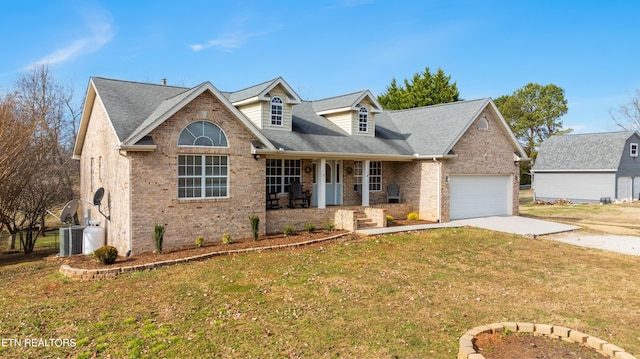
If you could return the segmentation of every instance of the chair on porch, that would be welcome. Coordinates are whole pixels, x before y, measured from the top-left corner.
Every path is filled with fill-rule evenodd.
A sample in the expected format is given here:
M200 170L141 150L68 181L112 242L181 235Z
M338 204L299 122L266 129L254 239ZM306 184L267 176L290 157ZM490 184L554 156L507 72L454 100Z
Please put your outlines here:
M310 197L308 193L302 190L302 186L299 181L295 181L289 185L289 203L288 208L294 208L297 202L300 202L301 207L305 208L309 207L310 201Z
M266 203L267 209L278 209L282 208L279 203L279 198L277 197L277 193L278 192L274 191L273 192L269 192L267 195Z
M389 184L387 187L387 201L389 204L393 200L397 201L397 203L401 203L401 198L400 189L398 185L396 184Z

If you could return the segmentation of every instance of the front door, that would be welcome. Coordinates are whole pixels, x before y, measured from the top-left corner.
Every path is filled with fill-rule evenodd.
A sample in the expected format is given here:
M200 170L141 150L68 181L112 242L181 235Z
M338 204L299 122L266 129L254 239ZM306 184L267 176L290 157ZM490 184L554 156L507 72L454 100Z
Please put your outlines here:
M327 160L325 169L326 177L325 187L326 199L326 205L338 205L342 204L343 179L342 170L342 161L331 160ZM320 182L318 177L320 171L318 171L316 166L320 164L317 161L314 165L314 179L313 188L312 205L317 205L317 184Z

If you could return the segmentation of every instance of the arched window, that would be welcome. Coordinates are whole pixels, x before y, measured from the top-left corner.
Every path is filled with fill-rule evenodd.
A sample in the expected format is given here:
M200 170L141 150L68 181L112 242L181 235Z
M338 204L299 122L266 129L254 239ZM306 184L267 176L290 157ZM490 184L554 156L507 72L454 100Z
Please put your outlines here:
M359 132L367 132L368 130L368 111L366 107L362 106L359 110L358 121L358 128Z
M218 147L228 147L228 142L226 136L220 127L208 121L197 121L190 124L183 129L179 137L178 142L179 147L180 146Z
M489 126L488 119L487 121L486 117L483 117L479 120L478 125L478 129L481 130L485 131L488 130Z
M275 95L271 100L270 105L271 121L271 125L276 126L283 126L283 102L281 98Z

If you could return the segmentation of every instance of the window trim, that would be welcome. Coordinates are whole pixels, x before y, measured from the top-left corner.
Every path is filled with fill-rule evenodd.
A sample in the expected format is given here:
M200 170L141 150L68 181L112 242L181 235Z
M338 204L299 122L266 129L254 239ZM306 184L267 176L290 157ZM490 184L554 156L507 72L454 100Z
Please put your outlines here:
M265 171L265 184L267 193L272 193L271 188L278 187L280 188L275 192L279 194L284 194L288 193L287 187L296 179L302 184L302 159L292 159L272 158L266 160ZM269 179L276 179L275 183L269 183ZM269 166L273 162L277 163L277 166ZM270 170L275 170L275 174L270 174Z
M382 168L382 161L370 161L369 174L370 181L369 182L369 192L382 192L383 175ZM354 188L357 188L357 185L362 185L362 181L363 167L364 161L354 161L354 169L353 173L354 177ZM375 178L379 178L379 181L373 182L370 180L375 177ZM373 162L379 164L379 166L372 166ZM375 173L371 173L374 171L379 171L379 174ZM378 186L380 188L374 188Z
M368 132L369 128L368 114L368 110L365 106L361 106L358 112L358 132L362 132L363 133Z
M270 101L270 126L276 126L280 127L284 126L284 102L281 97L277 96L273 96ZM277 113L278 107L280 114Z
M178 154L177 169L178 170L177 177L177 198L180 200L194 200L225 199L230 197L229 193L230 191L229 170L230 164L228 155L218 154ZM194 157L192 158L200 157L201 161L200 166L200 176L192 175L180 175L180 157ZM182 197L180 194L181 189L185 189L188 187L180 185L180 179L200 179L200 196L195 196L191 197L187 196ZM225 196L207 196L207 179L224 179ZM215 175L212 168L212 175L207 175L206 166L207 168L207 157L212 157L211 166L215 166L213 158L216 157L221 158L225 158L225 175Z
M637 143L630 143L630 156L633 157L638 157L639 148L639 144Z
M203 120L198 120L190 123L182 129L178 137L177 143L178 147L193 147L216 148L229 148L229 142L228 137L224 130L219 126L211 121ZM194 138L194 144L197 139L202 137L206 137L210 139L213 145L199 145L191 144L193 145L180 144L180 139L184 131L188 131ZM204 125L209 124L217 128L220 132L221 137L223 138L226 145L222 146L220 145L216 145L214 141L210 138L204 135ZM187 128L190 126L198 123L202 123L203 127L203 132L202 136L196 137L194 133Z

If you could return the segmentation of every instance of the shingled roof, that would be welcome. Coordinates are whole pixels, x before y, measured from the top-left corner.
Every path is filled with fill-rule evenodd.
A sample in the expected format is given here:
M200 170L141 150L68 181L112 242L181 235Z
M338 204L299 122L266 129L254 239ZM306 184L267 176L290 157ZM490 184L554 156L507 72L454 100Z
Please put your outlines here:
M103 103L118 139L122 145L138 145L155 126L192 97L203 91L209 90L215 94L256 134L262 143L256 147L304 153L323 153L333 157L354 155L403 159L408 160L416 156L443 157L450 154L451 149L480 113L487 107L501 118L504 127L508 128L490 98L450 103L399 111L380 111L375 118L376 125L375 136L350 135L318 113L324 110L351 107L367 95L375 102L373 95L368 90L317 101L295 102L292 111L292 131L258 129L230 103L262 95L265 91L279 83L288 88L283 79L279 78L236 92L220 92L208 82L189 88L140 83L94 77L91 81L97 95ZM522 157L527 158L515 138L510 135L516 153ZM150 140L146 139L145 144L151 144ZM75 147L83 142L81 138ZM91 101L89 91L87 101Z
M535 163L532 169L533 172L554 171L568 171L587 170L598 171L609 170L614 171L619 168L626 142L630 137L638 134L632 131L560 135L550 137L541 144Z

